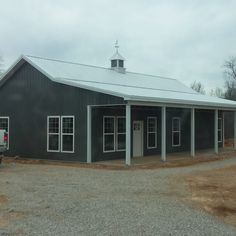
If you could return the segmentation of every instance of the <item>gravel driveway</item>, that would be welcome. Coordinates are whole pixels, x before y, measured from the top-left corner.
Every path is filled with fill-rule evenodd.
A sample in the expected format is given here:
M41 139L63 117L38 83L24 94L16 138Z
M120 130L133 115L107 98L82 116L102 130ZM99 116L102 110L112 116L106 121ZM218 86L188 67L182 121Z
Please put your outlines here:
M58 235L137 235L215 235L236 235L236 228L225 224L218 219L192 206L185 199L188 194L183 183L175 181L177 176L201 170L205 170L236 164L236 158L186 167L149 170L134 170L118 171L87 169L70 167L42 165L3 164L0 168L0 197L2 196L0 203L0 235Z

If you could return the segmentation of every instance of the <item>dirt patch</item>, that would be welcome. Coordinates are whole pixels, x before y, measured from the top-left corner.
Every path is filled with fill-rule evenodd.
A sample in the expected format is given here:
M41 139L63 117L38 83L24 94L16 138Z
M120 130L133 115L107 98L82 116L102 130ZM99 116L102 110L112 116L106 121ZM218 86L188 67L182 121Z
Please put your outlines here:
M8 212L4 213L1 215L0 216L0 228L2 228L8 226L12 221L20 219L23 217L24 217L24 213L22 212L11 210Z
M203 209L212 214L220 217L227 223L232 224L236 226L236 166L230 166L232 167L223 168L209 171L205 172L201 172L187 177L186 179L189 187L191 191L191 200L195 203L202 207Z
M100 163L98 162L90 164L85 163L73 162L61 161L47 160L37 159L15 158L5 158L3 159L3 163L8 163L31 164L42 164L58 166L76 167L81 168L100 169L105 170L103 169L112 170L126 170L147 169L170 168L180 167L184 167L193 165L201 163L208 162L223 160L227 158L234 157L235 157L235 152L226 152L228 153L223 153L216 156L217 155L209 155L203 156L205 155L194 157L196 158L181 158L171 159L171 158L166 162L162 162L158 161L153 163L135 164L130 165L132 166L121 165L117 165L112 163L106 162L108 163Z
M8 197L5 195L1 195L0 193L0 206L8 202Z

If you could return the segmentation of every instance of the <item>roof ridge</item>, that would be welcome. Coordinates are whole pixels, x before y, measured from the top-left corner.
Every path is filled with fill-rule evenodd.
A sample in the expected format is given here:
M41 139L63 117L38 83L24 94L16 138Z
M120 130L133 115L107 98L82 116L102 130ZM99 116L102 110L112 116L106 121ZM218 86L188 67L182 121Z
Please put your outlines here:
M93 67L103 69L110 69L105 67L99 66L91 65L80 63L70 61L66 61L57 59L47 58L35 56L30 55L26 55L26 57L28 57L40 59L50 61L54 61L63 63L68 64L80 65L89 67Z
M59 62L67 64L78 65L84 66L97 68L102 69L114 71L110 68L108 68L100 66L91 65L80 63L70 61L66 61L57 59L47 58L37 56L29 55L25 55L26 57L40 59L44 60L51 61ZM161 79L176 80L178 80L173 78L163 76L147 74L138 72L126 71L126 73L133 74L142 75Z

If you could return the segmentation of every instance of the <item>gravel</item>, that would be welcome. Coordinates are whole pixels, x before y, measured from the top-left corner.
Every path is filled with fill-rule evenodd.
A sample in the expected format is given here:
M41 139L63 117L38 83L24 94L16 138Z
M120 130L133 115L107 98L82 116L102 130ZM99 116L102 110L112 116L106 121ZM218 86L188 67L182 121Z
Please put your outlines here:
M70 167L41 165L3 164L0 168L0 195L8 196L8 202L0 204L0 236L13 235L68 235L175 235L236 235L236 228L225 224L219 219L195 207L184 199L189 195L184 184L175 181L177 176L201 170L206 170L236 164L236 159L231 158L226 160L179 168L170 168L151 170L132 170L118 171L87 169Z

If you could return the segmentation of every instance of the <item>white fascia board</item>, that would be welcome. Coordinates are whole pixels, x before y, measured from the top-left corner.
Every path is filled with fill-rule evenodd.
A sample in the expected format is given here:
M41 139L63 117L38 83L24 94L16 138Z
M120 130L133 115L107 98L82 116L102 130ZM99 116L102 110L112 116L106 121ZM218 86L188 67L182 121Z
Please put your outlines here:
M125 95L121 93L115 92L108 90L98 88L91 86L78 83L79 82L74 83L73 81L64 79L56 78L54 78L53 81L59 83L71 86L80 88L85 89L92 91L106 94L119 97L124 98L125 96Z
M38 66L27 57L23 55L22 58L26 61L32 66L39 71L44 75L50 79L50 80L54 81L54 78L40 67Z
M23 55L21 55L9 68L5 73L4 71L4 73L0 79L0 82L2 79L3 81L5 77L10 73L11 73L15 66L17 66L18 63L22 60L26 61L27 62L32 66L43 74L51 80L53 81L53 77L39 67L30 60L30 59Z
M171 100L165 99L161 99L161 98L156 101L151 100L149 101L144 101L148 99L145 97L143 101L142 98L136 98L132 97L128 98L126 96L125 100L128 104L132 105L147 106L160 106L160 107L164 106L168 107L185 108L207 109L214 109L218 108L222 110L236 111L236 105L232 105L222 104L223 105L209 103L194 101L193 102L184 100L175 100L169 99Z
M0 76L0 81L4 79L13 69L24 57L25 56L21 55L7 70Z

